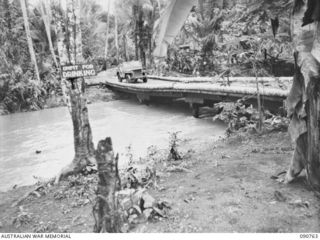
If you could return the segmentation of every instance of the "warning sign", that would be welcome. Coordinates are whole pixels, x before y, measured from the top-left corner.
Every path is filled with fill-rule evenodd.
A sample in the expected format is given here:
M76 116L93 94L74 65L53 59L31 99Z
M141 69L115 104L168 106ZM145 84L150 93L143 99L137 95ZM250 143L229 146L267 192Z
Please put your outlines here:
M80 77L95 76L96 74L96 72L93 64L77 64L79 65L74 65L62 66L62 77L65 78L75 78Z

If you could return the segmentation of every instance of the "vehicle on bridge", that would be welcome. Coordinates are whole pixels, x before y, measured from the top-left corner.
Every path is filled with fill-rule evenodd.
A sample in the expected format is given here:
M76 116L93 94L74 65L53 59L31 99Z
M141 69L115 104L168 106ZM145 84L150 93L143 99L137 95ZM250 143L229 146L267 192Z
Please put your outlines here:
M131 61L127 62L124 62L118 65L117 71L117 75L119 82L121 82L125 79L128 83L135 83L140 79L145 83L147 82L147 78L146 71L143 69L142 64L140 61Z

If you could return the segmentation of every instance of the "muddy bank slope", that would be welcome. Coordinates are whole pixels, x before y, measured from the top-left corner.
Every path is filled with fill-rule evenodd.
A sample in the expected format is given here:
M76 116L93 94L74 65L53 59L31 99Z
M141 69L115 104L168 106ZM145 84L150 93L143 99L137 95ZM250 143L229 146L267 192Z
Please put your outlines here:
M171 207L166 217L154 219L147 221L138 221L130 226L129 232L318 232L320 228L319 200L316 194L309 189L303 178L292 184L286 185L277 179L271 179L272 175L287 169L292 152L290 140L287 133L277 132L260 136L254 135L238 135L215 142L205 142L187 141L179 147L182 152L188 152L188 157L182 160L184 167L177 171L168 171L163 166L163 160L157 172L159 176L157 187L148 189L151 195L157 199L167 199ZM85 182L75 183L63 182L59 185L45 189L45 194L25 200L20 207L11 205L16 201L35 186L18 188L4 193L0 193L0 232L92 232L94 221L92 214L92 207L94 203L94 189L96 185L96 175L87 175ZM63 197L62 190L67 187L72 190L69 195Z

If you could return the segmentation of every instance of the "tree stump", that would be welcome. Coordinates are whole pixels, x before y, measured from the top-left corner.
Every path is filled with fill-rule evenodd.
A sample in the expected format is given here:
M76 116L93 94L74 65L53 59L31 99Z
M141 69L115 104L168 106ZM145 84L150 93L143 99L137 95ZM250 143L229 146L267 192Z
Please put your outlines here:
M95 206L93 208L93 212L95 220L94 232L98 233L107 232L112 233L116 233L121 232L121 220L120 213L118 210L118 201L115 195L116 191L120 189L120 180L118 172L118 154L115 158L114 155L111 139L109 137L104 140L99 141L96 152L96 157L98 168L98 175L99 179L98 181L97 198Z

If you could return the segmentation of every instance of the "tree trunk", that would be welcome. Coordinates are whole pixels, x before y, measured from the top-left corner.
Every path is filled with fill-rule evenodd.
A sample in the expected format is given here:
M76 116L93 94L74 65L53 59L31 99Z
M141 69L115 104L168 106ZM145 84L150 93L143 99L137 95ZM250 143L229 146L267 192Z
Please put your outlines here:
M161 15L161 4L160 0L157 0L157 3L159 11L159 15Z
M125 33L123 36L123 45L124 57L125 61L129 61L129 58L127 50L127 41Z
M63 80L63 87L66 91L66 95L69 96L70 106L70 111L73 125L74 145L75 155L71 163L62 169L56 181L57 182L66 177L70 175L80 173L87 165L91 165L95 164L94 155L94 147L92 139L92 133L89 121L88 109L87 107L85 93L85 83L83 78L77 78L72 80Z
M295 150L290 167L286 176L286 182L290 182L295 179L304 168L306 168L307 176L309 183L316 189L320 190L320 128L319 124L320 120L320 55L319 47L320 39L320 23L314 22L302 27L302 20L307 8L306 2L301 6L295 6L295 10L292 19L292 27L293 39L295 50L295 58L296 66L295 75L292 87L287 100L288 113L291 117L289 131L292 138L296 143Z
M152 55L154 47L153 40L153 33L154 25L156 18L156 14L157 4L154 3L156 2L151 2L152 4L153 10L150 14L148 22L149 22L148 31L148 45L147 49L148 57L148 65L150 68L152 67L154 63L153 54Z
M152 51L153 53L152 40L152 32L150 32L148 42L148 64L150 68L152 67L153 63L153 58Z
M140 48L140 56L143 68L147 67L146 66L146 55L144 51L144 49L141 45Z
M115 16L115 41L116 53L117 63L119 63L119 51L118 36L118 26L117 13Z
M143 14L143 10L141 5L139 5L138 8L138 33L139 39L138 43L139 49L140 59L144 68L146 67L146 57L145 48L149 47L147 45L146 47L144 41L145 43L144 35L146 34L144 30L145 26L144 27Z
M204 18L204 0L198 0L199 11L200 13L201 19L203 22Z
M107 23L106 36L105 51L105 60L107 64L108 56L108 46L109 48L108 40L109 36L110 20L110 2L112 1L108 1L108 10Z
M49 46L50 51L55 65L57 68L59 67L54 50L51 35L51 28L50 21L51 23L50 16L51 15L48 11L47 13L48 9L50 12L50 5L49 3L45 1L46 2L40 2L40 10L41 14L45 27L48 40ZM44 4L48 5L45 7L42 5Z
M115 195L116 191L120 190L120 180L118 170L118 154L115 158L112 145L111 138L107 138L104 140L99 141L97 148L96 154L96 158L98 166L98 175L99 179L98 181L97 198L95 206L93 208L93 212L95 219L94 232L100 233L102 232L117 233L121 232L121 219L120 215L118 211L118 203L117 199Z
M22 12L23 14L24 26L25 28L28 45L28 47L32 63L33 63L37 80L40 82L40 77L36 59L35 50L34 52L33 44L31 36L31 34L28 19L27 9L26 0L20 0Z
M139 49L138 40L138 36L137 32L135 32L134 37L135 51L135 60L139 60Z
M72 79L62 79L62 87L71 116L73 124L75 157L72 162L64 168L62 170L56 179L56 182L69 175L78 173L89 164L94 163L94 147L92 139L92 134L89 119L85 93L85 83L83 78L76 78ZM82 50L80 19L80 0L67 0L67 14L68 18L64 28L60 25L58 36L61 36L58 40L58 46L60 62L61 66L66 65L83 63Z
M132 8L132 15L134 19L134 27L135 25L134 34L134 38L135 54L135 60L139 60L139 39L138 37L139 33L138 16L138 7L137 5L133 5Z

